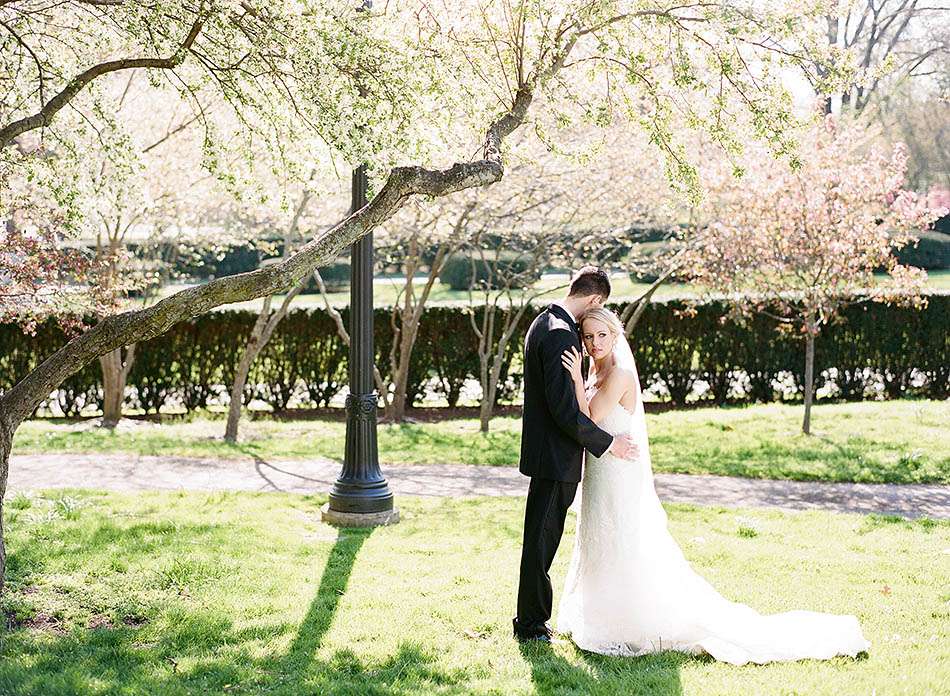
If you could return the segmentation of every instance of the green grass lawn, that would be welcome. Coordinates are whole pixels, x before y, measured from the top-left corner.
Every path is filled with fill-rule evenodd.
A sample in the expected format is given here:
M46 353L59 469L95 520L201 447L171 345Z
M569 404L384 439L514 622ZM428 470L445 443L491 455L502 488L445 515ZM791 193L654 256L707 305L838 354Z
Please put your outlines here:
M616 273L611 276L612 290L611 300L617 302L633 300L639 297L650 287L649 283L633 282L626 273ZM394 278L377 278L374 284L374 303L381 306L393 304L405 281L400 277ZM547 275L534 286L543 291L535 301L547 303L564 295L565 277ZM470 301L468 291L453 291L449 286L436 282L430 295L429 304L440 304ZM659 287L652 299L657 300L696 296L698 292L696 287L687 283L665 283ZM927 291L950 291L950 270L928 271ZM320 294L299 295L294 302L294 307L324 307L324 300ZM349 289L342 292L329 293L328 298L333 306L342 307L349 305ZM227 305L228 309L260 309L263 299ZM162 289L156 300L169 295L183 286L170 286ZM876 276L876 283L886 282L887 276Z
M950 270L946 269L941 270L936 270L928 271L928 277L927 288L934 290L950 290Z
M611 277L613 301L630 300L638 298L650 287L649 283L632 282L628 274L616 274ZM403 277L389 278L377 278L374 283L374 304L385 306L393 304L404 284ZM566 277L545 276L533 287L543 291L534 302L550 302L565 295ZM428 302L433 305L462 302L469 303L469 294L467 290L457 291L437 281L433 286ZM658 300L695 295L696 291L690 285L681 283L670 283L662 285L656 292L653 298ZM325 303L321 295L317 293L298 296L294 303L294 307L324 307ZM328 293L328 298L333 306L344 307L349 304L349 288L341 292ZM263 303L262 299L228 305L228 309L259 309ZM164 288L160 296L166 296L177 288ZM485 297L476 293L474 297L476 302L482 301ZM419 284L424 285L426 279L420 278Z
M729 408L707 408L648 415L654 469L659 472L706 473L759 478L875 482L950 482L950 440L946 429L950 419L950 402L902 400L898 401L819 405L814 408L814 437L800 434L801 405L771 404ZM154 423L128 420L115 433L92 427L92 422L70 423L38 419L24 423L16 433L13 453L66 452L126 452L144 454L232 458L256 455L268 460L315 457L340 458L344 447L345 424L335 421L281 421L262 419L242 423L243 442L230 446L222 440L224 421L206 415L186 422ZM479 433L476 419L379 426L380 461L415 464L450 463L509 466L518 464L521 422L515 418L495 418L489 435Z
M319 522L318 511L325 498L284 494L55 492L41 497L16 496L8 502L6 526L9 531L9 588L1 604L12 628L0 636L0 693L17 695L138 694L578 694L936 694L950 689L950 523L810 512L795 513L667 506L671 530L696 568L725 595L768 613L800 608L856 614L872 647L866 658L737 667L673 653L634 659L609 658L582 653L562 639L552 647L521 647L510 638L524 501L514 498L456 500L400 498L403 521L395 527L339 531ZM573 541L571 520L552 574L558 597Z

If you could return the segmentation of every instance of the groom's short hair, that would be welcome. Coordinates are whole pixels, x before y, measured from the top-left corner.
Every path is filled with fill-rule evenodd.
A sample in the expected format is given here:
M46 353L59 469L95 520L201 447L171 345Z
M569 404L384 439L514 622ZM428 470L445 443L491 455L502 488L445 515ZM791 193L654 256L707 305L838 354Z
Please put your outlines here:
M608 275L604 270L594 266L585 266L579 270L572 280L570 286L568 295L584 297L594 295L598 295L603 297L605 301L609 298L611 287Z

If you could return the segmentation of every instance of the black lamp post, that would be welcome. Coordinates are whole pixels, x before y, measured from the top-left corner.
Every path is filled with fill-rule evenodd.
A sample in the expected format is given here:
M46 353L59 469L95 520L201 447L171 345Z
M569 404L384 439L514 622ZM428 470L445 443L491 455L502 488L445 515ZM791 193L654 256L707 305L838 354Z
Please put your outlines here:
M346 436L343 468L329 494L329 502L323 511L323 520L345 526L373 526L397 522L399 515L394 506L393 495L379 467L377 436L377 411L378 395L375 391L373 375L374 354L373 335L373 237L371 231L354 243L351 249L351 277L349 331L350 335L349 360L349 393L346 399ZM367 183L366 168L364 164L353 171L351 214L366 205Z

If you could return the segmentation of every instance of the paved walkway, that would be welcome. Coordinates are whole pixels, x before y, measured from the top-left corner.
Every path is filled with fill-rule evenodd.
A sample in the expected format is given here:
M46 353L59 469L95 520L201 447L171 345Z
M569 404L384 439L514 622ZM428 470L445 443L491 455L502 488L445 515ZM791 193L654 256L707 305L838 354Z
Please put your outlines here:
M144 456L91 454L87 455L13 455L11 461L8 492L32 489L82 487L122 491L139 490L231 490L311 493L328 491L339 472L340 464L331 460L279 461L270 462L259 459L226 460ZM891 514L910 518L923 517L950 519L950 486L833 483L763 480L701 475L657 474L656 488L662 501L726 507L770 507L786 509L822 509L842 512ZM513 468L457 465L387 465L384 472L395 494L460 497L473 496L524 496L528 481Z

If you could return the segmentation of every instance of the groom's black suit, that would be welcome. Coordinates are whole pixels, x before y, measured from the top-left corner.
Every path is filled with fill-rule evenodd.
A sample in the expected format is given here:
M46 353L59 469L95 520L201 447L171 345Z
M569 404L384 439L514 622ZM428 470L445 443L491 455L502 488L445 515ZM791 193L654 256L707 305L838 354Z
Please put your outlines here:
M534 320L526 335L524 359L524 395L520 471L531 478L527 497L515 633L523 637L530 637L544 631L545 622L551 617L553 596L549 571L561 538L567 511L575 496L577 485L581 478L584 449L599 457L609 450L613 437L599 428L580 411L571 377L560 361L562 353L570 347L581 349L579 330L567 311L558 305L551 305Z

